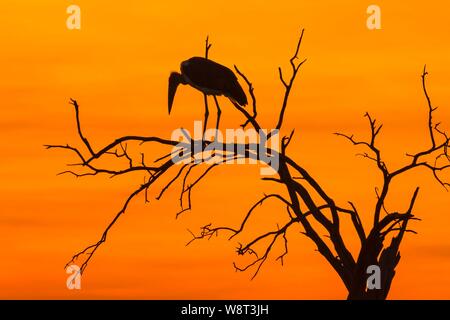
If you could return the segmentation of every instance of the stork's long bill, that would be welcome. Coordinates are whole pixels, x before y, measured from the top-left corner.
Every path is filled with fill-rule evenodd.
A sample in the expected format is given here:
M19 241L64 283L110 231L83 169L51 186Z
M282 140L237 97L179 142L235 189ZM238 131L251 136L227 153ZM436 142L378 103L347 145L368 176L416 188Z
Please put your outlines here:
M211 60L200 57L193 57L181 63L180 72L182 73L172 72L169 78L168 99L168 110L170 115L176 91L179 84L187 85L188 84L207 95L222 95L227 97L235 103L241 106L245 106L248 102L244 91L240 85L236 76L230 69Z

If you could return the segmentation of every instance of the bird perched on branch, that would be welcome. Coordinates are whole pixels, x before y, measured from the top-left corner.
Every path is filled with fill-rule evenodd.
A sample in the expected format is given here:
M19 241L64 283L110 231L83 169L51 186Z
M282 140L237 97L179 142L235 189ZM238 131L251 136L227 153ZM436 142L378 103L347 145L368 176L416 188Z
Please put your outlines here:
M181 73L176 72L172 72L169 77L168 100L168 110L170 115L177 87L181 84L191 86L205 94L205 107L207 108L206 96L211 95L214 97L218 111L217 128L219 121L221 111L217 101L216 96L222 95L228 98L235 104L242 106L248 105L247 98L233 71L226 67L211 60L200 57L193 57L181 63L180 69ZM206 108L205 117L205 122L207 122L207 117L208 111Z

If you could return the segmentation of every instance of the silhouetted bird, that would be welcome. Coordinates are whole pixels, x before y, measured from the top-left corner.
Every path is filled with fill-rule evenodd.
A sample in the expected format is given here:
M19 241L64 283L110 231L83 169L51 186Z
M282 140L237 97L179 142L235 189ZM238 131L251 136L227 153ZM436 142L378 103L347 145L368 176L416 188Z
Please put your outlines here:
M168 110L170 115L175 94L179 84L190 85L205 94L214 96L218 112L218 123L220 116L220 108L215 97L222 95L226 96L234 103L240 106L247 106L247 98L242 88L238 82L236 75L228 68L211 60L200 57L193 57L183 62L180 67L181 73L172 72L169 78L168 101ZM206 110L205 117L205 123L207 120L208 110Z

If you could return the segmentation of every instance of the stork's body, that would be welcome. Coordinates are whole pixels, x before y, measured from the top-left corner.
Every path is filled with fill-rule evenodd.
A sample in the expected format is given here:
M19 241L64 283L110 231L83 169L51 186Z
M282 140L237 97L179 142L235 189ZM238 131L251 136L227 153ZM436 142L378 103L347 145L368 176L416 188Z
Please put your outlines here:
M208 59L200 57L193 57L181 63L180 69L181 73L172 72L169 79L168 102L168 110L170 115L176 91L179 84L190 85L206 95L213 95L218 109L218 115L217 128L220 116L220 108L218 105L216 97L222 95L227 97L234 103L240 106L245 106L247 103L247 98L234 73L228 68ZM205 114L205 122L207 122L208 109Z
M181 74L184 78L187 84L188 84L207 95L220 95L224 94L224 90L223 79L225 77L216 71L224 72L230 77L231 70L205 58L195 57L181 63L180 68Z

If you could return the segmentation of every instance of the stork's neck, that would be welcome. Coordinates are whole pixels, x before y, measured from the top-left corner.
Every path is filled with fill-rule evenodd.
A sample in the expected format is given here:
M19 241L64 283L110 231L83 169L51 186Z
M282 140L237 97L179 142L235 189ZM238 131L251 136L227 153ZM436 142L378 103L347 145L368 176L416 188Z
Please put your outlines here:
M180 79L181 83L185 85L190 83L190 81L188 77L182 72L181 75Z
M176 81L177 83L185 85L189 83L188 82L184 74L183 73L173 72L170 76L177 80Z

